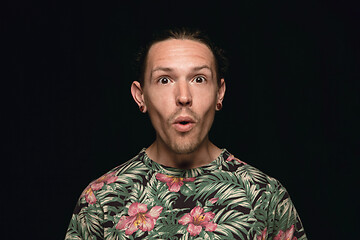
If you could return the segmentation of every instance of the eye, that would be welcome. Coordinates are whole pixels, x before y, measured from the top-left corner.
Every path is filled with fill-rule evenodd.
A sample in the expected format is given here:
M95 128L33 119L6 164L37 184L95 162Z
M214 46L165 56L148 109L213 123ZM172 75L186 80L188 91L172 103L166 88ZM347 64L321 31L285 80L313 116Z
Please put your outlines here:
M202 76L196 76L193 81L196 83L202 83L206 81L206 78Z
M160 77L158 81L159 83L164 85L169 83L170 81L171 80L167 77L161 77L161 79Z

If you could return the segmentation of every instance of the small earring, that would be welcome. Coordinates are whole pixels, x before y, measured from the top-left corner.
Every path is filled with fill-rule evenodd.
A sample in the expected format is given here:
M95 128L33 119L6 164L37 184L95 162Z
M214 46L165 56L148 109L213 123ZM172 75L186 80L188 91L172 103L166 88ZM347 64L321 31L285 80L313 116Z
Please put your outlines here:
M139 106L139 109L143 114L144 110L144 106L140 105L142 106Z
M218 111L222 109L222 103L217 103L217 105L216 106Z

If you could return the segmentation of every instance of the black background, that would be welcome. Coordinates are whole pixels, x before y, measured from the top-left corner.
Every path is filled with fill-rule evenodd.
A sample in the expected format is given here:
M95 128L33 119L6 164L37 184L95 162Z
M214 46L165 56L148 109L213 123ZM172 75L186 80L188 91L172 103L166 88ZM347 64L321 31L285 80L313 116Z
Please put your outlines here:
M297 1L292 3L267 1L255 3L244 1L234 4L224 2L169 1L161 3L120 1L115 2L103 1L51 1L43 2L27 1L21 2L13 1L5 7L7 18L3 21L4 37L8 42L4 45L10 67L6 67L4 110L5 158L2 169L6 177L2 184L3 208L7 239L63 239L77 199L87 184L107 171L131 158L154 140L153 130L147 116L140 113L130 94L130 84L135 78L130 66L135 52L154 30L174 26L188 26L202 28L227 51L230 61L230 69L226 79L227 89L223 110L217 114L210 136L215 144L228 150L243 160L281 181L290 193L310 239L353 239L357 236L359 205L356 162L359 158L359 88L359 8L352 2L331 2Z

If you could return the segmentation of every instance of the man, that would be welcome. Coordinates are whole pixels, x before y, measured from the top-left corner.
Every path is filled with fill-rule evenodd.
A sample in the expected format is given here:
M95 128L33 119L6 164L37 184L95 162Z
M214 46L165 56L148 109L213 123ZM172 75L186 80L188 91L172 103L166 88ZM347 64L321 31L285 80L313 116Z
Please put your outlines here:
M65 239L257 239L307 239L298 215L285 189L279 182L236 158L224 149L220 149L209 141L208 134L214 119L215 112L221 109L225 93L224 71L226 66L222 52L198 31L172 30L157 38L145 48L144 54L140 56L140 79L131 84L131 93L141 112L148 113L156 133L155 141L131 160L115 168L91 183L83 192L74 211Z

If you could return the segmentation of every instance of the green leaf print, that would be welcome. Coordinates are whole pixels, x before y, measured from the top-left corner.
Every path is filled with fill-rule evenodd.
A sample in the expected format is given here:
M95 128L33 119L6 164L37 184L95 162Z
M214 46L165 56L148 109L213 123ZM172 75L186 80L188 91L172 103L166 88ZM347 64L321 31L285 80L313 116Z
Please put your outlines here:
M84 209L81 210L78 215L79 222L81 226L81 231L83 236L85 236L85 239L89 238L94 235L97 236L101 236L102 234L102 230L101 221L103 214L98 207L97 204L92 204L94 205L89 205L88 208Z
M191 182L189 182L185 184L180 188L180 192L185 196L187 196L187 197L185 201L190 197L194 195L195 193L195 183Z
M166 208L167 209L172 209L173 207L173 203L178 199L179 195L179 193L168 191L168 187L165 183L161 182L156 179L155 174L153 174L151 178L149 180L147 184L147 197L152 204L154 204L162 206Z
M165 225L158 224L152 232L150 232L149 238L152 239L177 239L179 238L175 236L178 234L182 235L185 234L186 234L186 228L178 224L163 224Z
M264 174L257 169L249 165L244 165L240 167L239 167L236 173L239 173L242 180L245 181L249 181L253 183L255 182L260 183L266 183L267 181L267 180Z
M131 206L130 205L135 202L140 202L142 203L146 201L144 201L147 197L147 191L145 191L144 186L137 182L133 185L132 190L129 195L129 199L127 200L130 200L127 205Z
M125 185L126 186L132 186L135 180L143 182L142 181L142 176L145 175L148 170L148 169L145 165L138 161L129 161L128 164L124 164L120 166L122 167L115 173L120 176L117 181L118 182Z
M247 208L251 208L251 203L248 195L244 188L244 183L240 180L238 174L232 173L218 171L203 177L199 177L196 182L196 193L193 199L199 199L197 198L206 199L212 196L218 199L217 204L222 205L226 205L233 208L239 206Z
M210 239L214 240L235 239L249 239L256 240L263 236L273 240L276 236L281 239L286 235L303 240L307 240L299 217L285 188L275 179L268 176L234 157L224 149L217 159L206 166L188 170L168 168L153 161L148 157L143 149L136 157L114 169L91 183L82 193L72 216L65 239L90 240L90 239L125 240L143 239L190 240Z
M239 237L242 239L246 239L245 237L247 232L247 228L251 227L251 222L249 222L249 218L251 218L248 214L244 214L235 210L231 210L227 211L219 212L215 215L214 221L216 218L216 221L218 225L215 231L213 232L218 233L219 233L230 238L228 239Z

